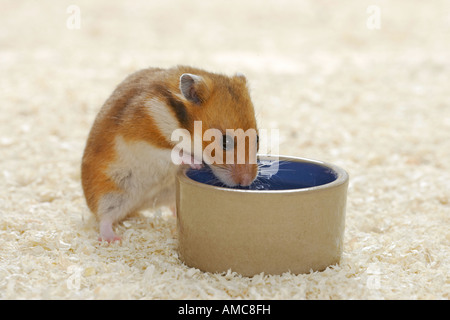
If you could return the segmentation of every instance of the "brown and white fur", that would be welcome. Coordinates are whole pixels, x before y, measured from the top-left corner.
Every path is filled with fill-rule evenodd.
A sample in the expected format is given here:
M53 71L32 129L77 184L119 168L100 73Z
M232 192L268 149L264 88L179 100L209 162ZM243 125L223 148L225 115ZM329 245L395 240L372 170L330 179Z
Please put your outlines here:
M113 225L131 213L147 208L166 206L174 208L175 202L175 175L178 169L171 159L171 152L176 143L171 141L171 133L176 129L187 129L193 138L194 121L202 121L202 132L210 128L219 129L224 135L226 129L256 129L254 110L248 91L245 76L238 74L232 77L184 66L178 66L170 69L150 68L133 73L120 83L98 113L90 132L83 155L81 170L82 186L88 207L98 218L100 229L100 238L109 242L121 239L113 232ZM219 180L230 186L238 185L249 186L257 176L257 164L247 162L243 164L212 164L211 168ZM186 160L194 159L192 154L182 156ZM256 148L247 148L246 151L256 153ZM202 142L202 149L211 142ZM191 164L196 169L202 165ZM224 152L224 159L227 152L237 152L233 150Z

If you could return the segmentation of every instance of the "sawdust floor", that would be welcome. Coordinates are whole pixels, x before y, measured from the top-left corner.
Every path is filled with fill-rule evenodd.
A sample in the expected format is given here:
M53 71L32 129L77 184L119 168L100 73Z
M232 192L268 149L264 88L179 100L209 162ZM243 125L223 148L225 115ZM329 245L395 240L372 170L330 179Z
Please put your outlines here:
M24 1L2 1L3 14L0 26L0 298L95 299L261 298L266 299L448 299L450 290L449 276L450 156L450 41L450 2L443 0L429 4L425 2L377 1L380 12L380 29L371 30L366 25L372 11L366 11L373 1L346 1L335 4L330 1L208 1L139 1L115 3L108 1L77 1L81 14L80 30L67 28L69 1ZM99 244L97 227L84 202L80 184L80 158L89 129L98 110L115 86L129 73L148 66L170 67L177 64L189 64L209 70L231 74L237 71L245 73L250 82L260 128L279 128L281 138L280 153L328 161L344 167L350 173L344 253L340 264L319 273L296 275L242 277L234 273L210 274L184 266L177 257L176 220L165 211L143 213L120 224L117 231L123 236L122 244Z

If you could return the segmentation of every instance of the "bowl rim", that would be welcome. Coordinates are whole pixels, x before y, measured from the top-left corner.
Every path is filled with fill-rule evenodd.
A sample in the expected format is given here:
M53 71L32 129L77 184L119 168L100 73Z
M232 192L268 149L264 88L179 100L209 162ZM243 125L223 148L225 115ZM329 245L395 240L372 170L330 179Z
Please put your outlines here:
M191 168L187 165L184 165L177 173L177 178L180 182L201 188L217 190L219 192L245 193L258 194L278 194L301 193L307 193L319 191L321 190L335 188L348 182L349 176L347 172L342 168L331 163L319 160L300 157L293 156L264 154L266 155L257 154L258 158L285 160L300 162L312 163L333 170L337 175L336 179L328 183L316 186L306 188L302 188L279 190L258 190L236 189L224 187L214 186L204 183L196 181L188 177L185 173Z

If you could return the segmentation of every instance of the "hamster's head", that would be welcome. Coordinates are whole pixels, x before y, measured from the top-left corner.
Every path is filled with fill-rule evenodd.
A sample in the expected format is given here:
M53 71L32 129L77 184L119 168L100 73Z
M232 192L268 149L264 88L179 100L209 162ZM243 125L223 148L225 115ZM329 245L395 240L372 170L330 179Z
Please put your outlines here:
M199 74L184 73L180 78L180 91L187 100L191 102L190 109L194 124L191 133L193 145L198 141L202 141L202 161L209 166L214 174L221 182L230 187L251 185L257 176L258 170L256 159L259 144L257 127L254 109L249 93L245 76L238 74L232 77L204 72Z

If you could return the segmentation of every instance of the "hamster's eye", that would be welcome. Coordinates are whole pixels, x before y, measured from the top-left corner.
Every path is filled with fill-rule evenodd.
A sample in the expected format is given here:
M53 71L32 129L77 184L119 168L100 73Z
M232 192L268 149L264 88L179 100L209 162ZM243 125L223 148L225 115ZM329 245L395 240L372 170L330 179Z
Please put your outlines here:
M234 138L228 135L223 135L223 149L226 150L232 150L234 147Z

